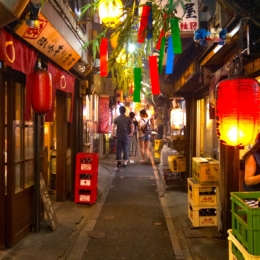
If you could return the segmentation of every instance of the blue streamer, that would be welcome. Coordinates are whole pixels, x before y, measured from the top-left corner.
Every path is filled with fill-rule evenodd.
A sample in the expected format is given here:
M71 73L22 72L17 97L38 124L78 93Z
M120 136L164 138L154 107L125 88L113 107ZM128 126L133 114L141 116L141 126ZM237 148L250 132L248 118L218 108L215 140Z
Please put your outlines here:
M153 37L153 28L152 21L153 23L152 14L152 3L149 2L146 4L151 6L150 11L148 18L148 22L147 33L147 37L145 38L150 39Z
M174 63L174 48L172 40L172 36L171 35L168 39L168 49L167 53L166 70L166 74L171 74L173 73Z

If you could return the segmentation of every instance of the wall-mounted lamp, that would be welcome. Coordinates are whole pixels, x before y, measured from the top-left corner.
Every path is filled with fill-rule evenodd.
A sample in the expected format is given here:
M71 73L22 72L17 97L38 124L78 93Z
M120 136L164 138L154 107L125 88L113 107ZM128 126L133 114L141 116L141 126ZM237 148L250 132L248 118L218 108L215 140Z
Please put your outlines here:
M26 20L26 24L31 28L39 28L39 20L38 22L39 17L38 16L40 12L41 6L41 5L39 2L38 4L34 4L30 5L29 10L30 8L30 14L29 19Z

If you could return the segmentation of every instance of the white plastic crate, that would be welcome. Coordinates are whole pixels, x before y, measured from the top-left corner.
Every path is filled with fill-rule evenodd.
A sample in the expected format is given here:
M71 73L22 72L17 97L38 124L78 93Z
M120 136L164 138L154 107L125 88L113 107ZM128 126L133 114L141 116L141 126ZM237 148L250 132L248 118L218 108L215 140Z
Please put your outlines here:
M188 204L188 217L191 221L193 226L196 227L201 227L218 226L218 215L219 213L218 206L208 206L200 207L192 206L189 202ZM205 215L201 216L200 214L200 210L211 210L208 212L212 212L214 211L217 213L214 215Z
M207 185L202 185L194 178L189 178L187 179L188 185L188 197L189 203L190 203L194 206L216 206L219 204L218 200L219 192L219 186L215 184L214 186L213 184Z
M229 256L229 260L260 260L260 256L257 256L249 254L247 250L241 245L237 239L233 236L232 231L230 228L228 231L228 246ZM236 250L232 250L232 245L235 246Z

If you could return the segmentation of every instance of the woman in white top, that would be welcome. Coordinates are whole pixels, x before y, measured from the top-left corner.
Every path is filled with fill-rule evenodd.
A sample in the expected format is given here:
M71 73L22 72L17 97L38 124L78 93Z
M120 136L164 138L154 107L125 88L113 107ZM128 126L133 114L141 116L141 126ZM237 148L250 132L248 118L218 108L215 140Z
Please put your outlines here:
M138 128L139 132L138 137L139 135L139 141L142 158L141 162L145 162L145 158L147 155L147 159L150 158L150 151L149 147L150 139L150 135L145 134L144 131L145 126L149 120L148 115L145 109L142 109L140 112L140 119L138 123Z

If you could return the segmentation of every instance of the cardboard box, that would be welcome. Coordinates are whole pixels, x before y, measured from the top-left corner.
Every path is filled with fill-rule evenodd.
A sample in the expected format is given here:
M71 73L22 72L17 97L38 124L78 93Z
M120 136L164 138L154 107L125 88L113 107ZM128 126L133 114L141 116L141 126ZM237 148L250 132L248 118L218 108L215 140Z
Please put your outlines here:
M219 161L210 158L194 157L192 159L192 176L201 184L205 184L216 183L216 185L219 181Z
M169 155L168 158L168 163L169 167L172 172L185 172L186 170L186 158L184 156L180 155Z

